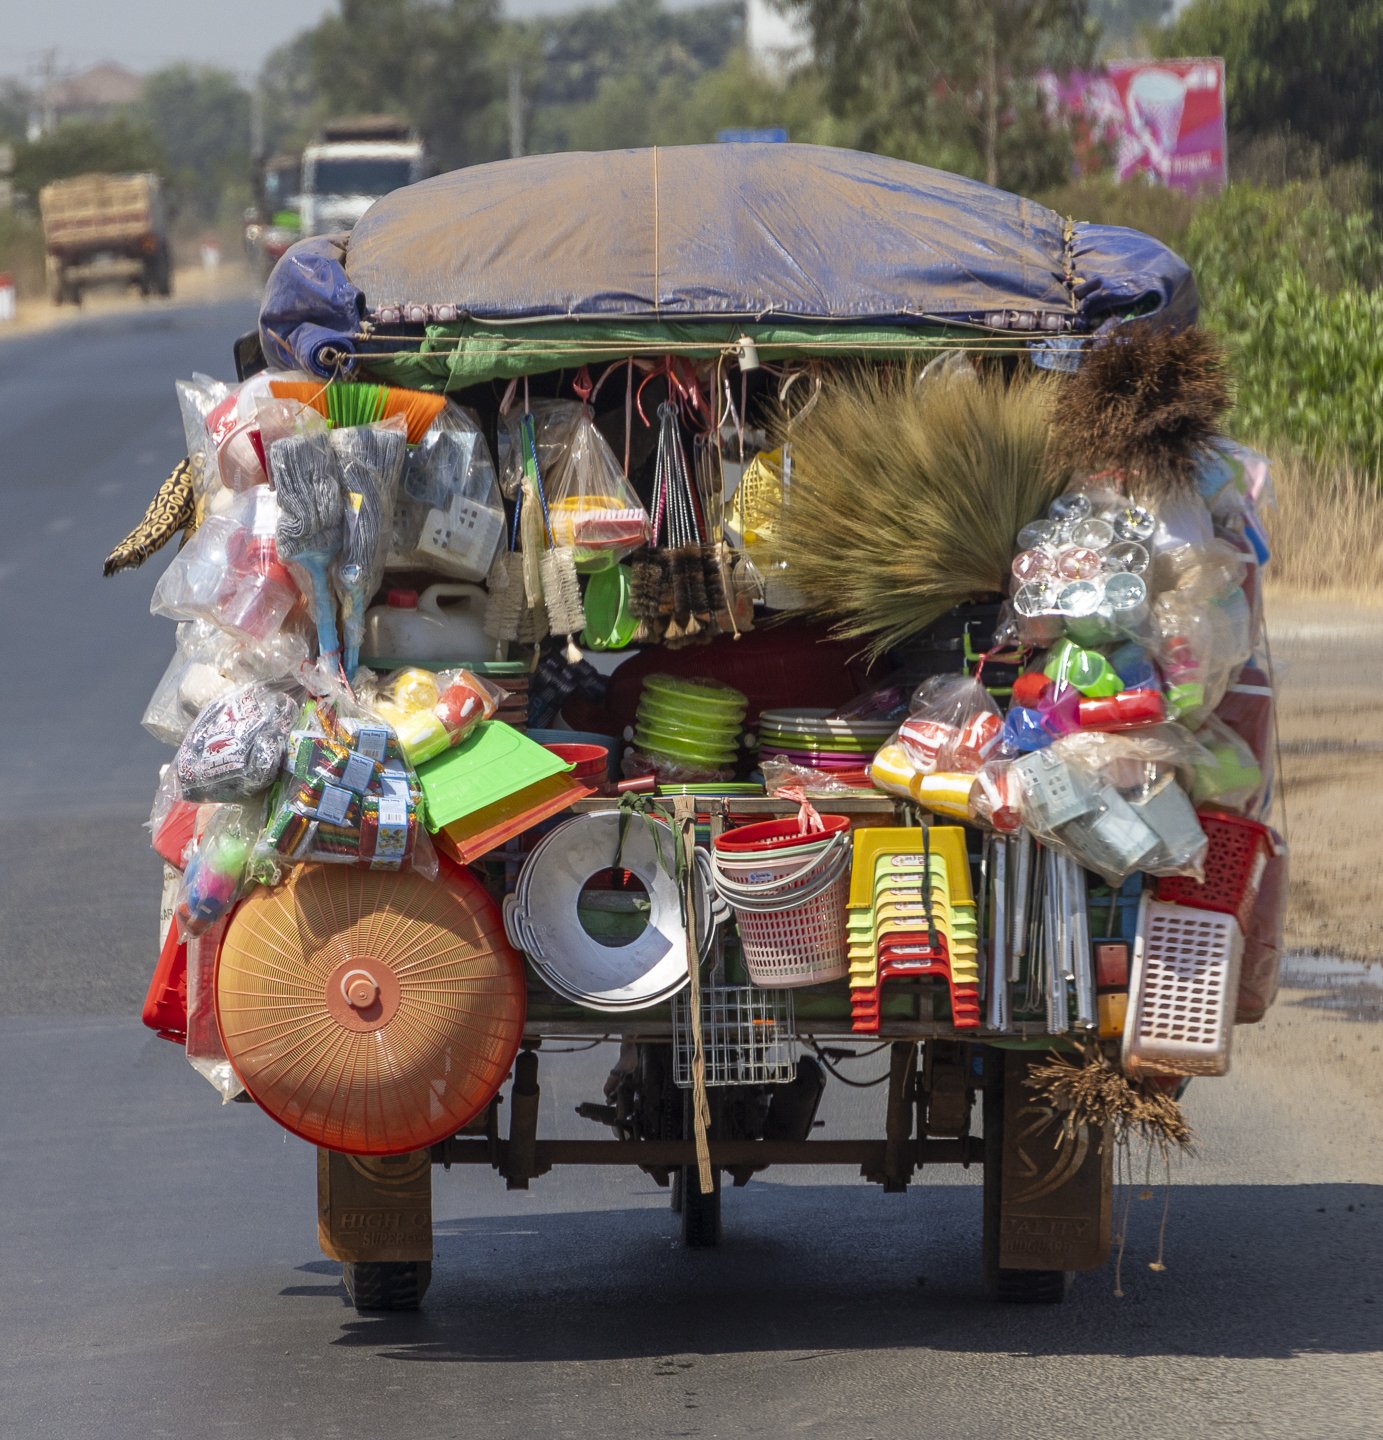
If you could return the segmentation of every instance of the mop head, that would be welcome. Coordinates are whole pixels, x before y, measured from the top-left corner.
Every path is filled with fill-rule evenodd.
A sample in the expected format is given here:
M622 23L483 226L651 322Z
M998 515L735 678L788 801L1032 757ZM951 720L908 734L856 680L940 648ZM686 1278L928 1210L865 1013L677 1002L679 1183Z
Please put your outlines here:
M930 626L945 611L966 600L1005 592L1016 533L1041 514L1065 486L1065 478L1046 463L1054 381L1034 374L1006 384L1000 376L965 373L918 386L916 371L862 368L821 390L817 404L789 425L786 415L776 420L777 440L790 444L793 464L790 500L773 506L771 558L785 563L806 613L835 622L835 633L846 638L868 637L871 658Z
M1062 1116L1064 1129L1069 1135L1084 1125L1107 1128L1120 1143L1137 1135L1165 1155L1174 1149L1194 1154L1194 1134L1177 1100L1149 1081L1128 1078L1098 1045L1091 1045L1072 1057L1055 1053L1047 1063L1033 1067L1024 1084Z
M1064 383L1057 402L1052 439L1052 458L1067 469L1122 469L1132 490L1151 496L1191 486L1209 444L1219 433L1232 402L1224 351L1214 338L1198 327L1175 330L1165 325L1134 323L1118 327L1089 348L1078 371Z
M295 559L310 552L332 556L340 552L343 539L344 502L331 445L325 434L307 434L280 439L271 448L271 462L280 511L278 547L280 559Z

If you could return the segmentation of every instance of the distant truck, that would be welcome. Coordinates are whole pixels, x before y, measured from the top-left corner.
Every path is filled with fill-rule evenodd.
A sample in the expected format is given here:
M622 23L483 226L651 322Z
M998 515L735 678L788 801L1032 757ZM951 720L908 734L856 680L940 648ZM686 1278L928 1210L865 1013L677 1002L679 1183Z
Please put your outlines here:
M377 198L425 177L426 155L422 140L405 121L394 116L374 115L335 121L323 126L317 138L304 149L302 160L302 186L298 206L302 235L311 236L351 229Z
M284 153L255 161L252 177L255 204L245 212L245 242L248 261L265 278L283 254L301 235L300 203L302 160L300 155Z
M135 283L144 296L171 294L171 260L167 230L167 211L159 178L152 173L128 174L91 173L52 182L41 189L39 199L45 242L49 295L54 304L80 304L84 288L90 284L117 282Z

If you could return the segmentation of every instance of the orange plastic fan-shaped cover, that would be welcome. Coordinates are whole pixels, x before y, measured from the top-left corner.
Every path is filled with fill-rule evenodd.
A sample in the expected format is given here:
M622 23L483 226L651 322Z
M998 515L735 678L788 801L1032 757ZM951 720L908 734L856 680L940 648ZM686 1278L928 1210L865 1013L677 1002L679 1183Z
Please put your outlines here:
M447 864L438 883L408 872L380 873L333 866L304 867L279 889L255 891L236 911L225 934L217 974L217 1016L226 1052L250 1095L281 1125L315 1144L351 1154L386 1155L427 1147L453 1134L491 1101L513 1063L523 1030L526 992L522 960L507 942L496 907L473 875Z

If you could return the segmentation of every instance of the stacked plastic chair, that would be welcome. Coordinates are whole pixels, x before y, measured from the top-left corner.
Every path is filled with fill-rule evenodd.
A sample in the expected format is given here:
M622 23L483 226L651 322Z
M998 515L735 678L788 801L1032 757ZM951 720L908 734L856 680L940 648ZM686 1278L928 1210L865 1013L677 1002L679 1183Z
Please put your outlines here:
M882 989L889 980L933 977L947 982L954 1027L961 1031L980 1027L977 915L961 827L914 829L871 827L854 831L854 855L847 923L853 1032L874 1035L880 1030Z

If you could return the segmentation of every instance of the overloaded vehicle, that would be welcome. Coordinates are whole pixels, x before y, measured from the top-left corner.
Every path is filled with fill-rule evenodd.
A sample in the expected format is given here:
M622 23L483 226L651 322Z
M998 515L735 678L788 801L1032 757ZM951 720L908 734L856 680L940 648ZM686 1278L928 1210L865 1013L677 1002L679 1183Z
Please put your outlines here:
M317 1147L320 1238L360 1310L416 1307L430 1279L432 1170L489 1169L523 1190L560 1165L627 1165L667 1186L686 1245L717 1243L723 1190L782 1165L845 1165L892 1193L926 1181L933 1166L976 1166L979 1274L997 1299L1053 1302L1110 1256L1115 1168L1137 1142L1167 1153L1190 1140L1178 1097L1190 1078L1227 1072L1235 1025L1261 1020L1276 994L1287 855L1270 824L1273 695L1261 617L1267 462L1224 435L1228 387L1186 264L1147 235L1073 220L973 181L878 156L804 145L726 145L531 157L475 167L394 190L345 232L302 239L276 265L232 382L179 381L189 454L107 569L138 563L180 528L191 533L157 582L152 610L178 622L176 651L143 719L170 747L150 822L167 879L159 958L143 1015L217 1087ZM610 1078L580 1106L587 1138L543 1135L539 1100L544 1050L606 1043ZM823 1097L834 1076L867 1077L881 1081L870 1133L843 1133Z
M95 172L50 182L39 191L39 205L45 244L49 299L56 305L80 305L85 290L94 284L134 284L145 297L171 295L172 271L167 209L159 176L152 173L119 174Z

